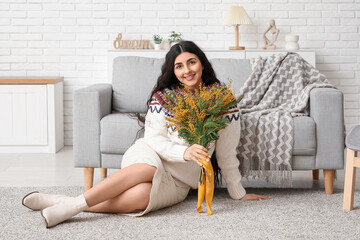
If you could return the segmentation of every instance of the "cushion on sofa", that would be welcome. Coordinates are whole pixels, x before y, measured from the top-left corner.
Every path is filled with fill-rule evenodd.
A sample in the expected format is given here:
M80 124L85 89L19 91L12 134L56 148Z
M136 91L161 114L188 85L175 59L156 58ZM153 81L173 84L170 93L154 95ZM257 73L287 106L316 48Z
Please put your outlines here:
M164 61L164 58L151 58L132 56L121 56L114 59L113 64L113 75L112 79L113 83L113 109L118 112L130 113L141 112L146 112L146 103L161 71L161 67ZM232 86L236 93L251 74L251 65L249 60L245 59L227 59L216 58L208 60L210 61L219 80L225 82L227 82L228 77L233 80Z
M124 113L112 113L102 118L100 124L101 128L100 139L100 149L101 153L122 154L133 144L136 139L136 134L140 127L137 120L130 118L128 114Z
M233 80L232 87L235 91L235 93L238 92L250 75L252 71L250 61L247 59L232 59L216 58L212 58L214 59L209 59L209 60L212 65L218 79L223 82L227 83L227 79L229 78Z
M113 64L113 75L112 79L113 87L113 109L118 112L134 113L139 112L141 113L146 112L146 103L153 88L161 72L161 67L164 61L164 58L151 58L131 56L121 56L114 59Z
M114 154L122 154L133 144L136 139L136 134L140 127L137 120L130 118L128 114L124 113L112 113L112 114L105 116L101 121L100 149L101 153ZM316 154L316 146L315 123L312 118L306 116L294 117L294 144L293 155L298 156L311 156Z

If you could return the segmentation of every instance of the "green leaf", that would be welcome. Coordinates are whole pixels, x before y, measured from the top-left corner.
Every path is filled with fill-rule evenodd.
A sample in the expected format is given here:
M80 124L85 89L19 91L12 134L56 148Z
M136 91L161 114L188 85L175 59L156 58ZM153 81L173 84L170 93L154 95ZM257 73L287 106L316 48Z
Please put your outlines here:
M206 102L200 98L198 100L199 107L199 111L202 112L205 108L206 106Z

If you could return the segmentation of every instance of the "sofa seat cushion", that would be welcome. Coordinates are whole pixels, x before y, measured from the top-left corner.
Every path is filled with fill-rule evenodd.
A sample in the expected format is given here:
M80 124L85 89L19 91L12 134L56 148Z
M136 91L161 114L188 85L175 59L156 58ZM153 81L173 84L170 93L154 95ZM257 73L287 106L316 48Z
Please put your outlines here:
M316 153L316 128L314 120L310 117L304 116L297 116L299 117L294 117L294 145L293 154L291 155L298 156L308 156L315 155Z
M101 153L119 154L123 154L136 140L136 134L140 127L137 120L132 118L126 113L112 113L102 118L100 123L101 127L100 140L100 149Z
M132 118L127 113L113 113L106 116L101 120L100 149L101 153L114 154L124 154L127 149L136 141L136 134L140 127L137 120ZM298 156L311 156L316 154L316 142L315 123L311 117L300 116L294 118L294 144L293 155Z

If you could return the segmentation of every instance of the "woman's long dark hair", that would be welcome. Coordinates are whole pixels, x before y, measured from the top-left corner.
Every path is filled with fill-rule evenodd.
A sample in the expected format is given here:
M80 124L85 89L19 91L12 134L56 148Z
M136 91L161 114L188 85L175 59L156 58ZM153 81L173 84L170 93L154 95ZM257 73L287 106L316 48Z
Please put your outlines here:
M172 46L166 55L164 64L162 65L161 72L147 102L147 108L149 108L153 95L158 91L162 90L166 88L170 88L175 85L179 84L180 82L177 78L174 73L174 63L177 56L184 52L188 52L196 55L199 59L203 67L202 77L202 81L205 86L210 85L214 83L220 83L216 76L211 64L208 60L205 54L194 42L190 41L182 41ZM220 169L217 163L216 157L216 153L214 152L211 158L211 162L214 170L215 182L215 188L219 184L221 179L220 176L221 176ZM145 116L143 115L137 114L137 118L143 123L145 122Z

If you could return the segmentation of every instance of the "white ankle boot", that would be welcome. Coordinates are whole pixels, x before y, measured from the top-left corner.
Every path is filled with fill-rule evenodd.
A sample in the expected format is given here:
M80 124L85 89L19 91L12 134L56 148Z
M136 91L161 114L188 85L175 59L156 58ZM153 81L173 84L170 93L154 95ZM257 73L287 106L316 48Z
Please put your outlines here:
M89 208L86 202L85 198L83 194L81 194L81 195L65 202L57 204L42 210L41 213L44 223L47 228L52 227L66 220L67 220L81 212Z
M57 195L40 193L36 191L37 192L32 192L28 194L23 198L22 203L25 207L27 207L32 210L42 210L49 207L63 202L69 199L71 199L72 198L64 195Z

